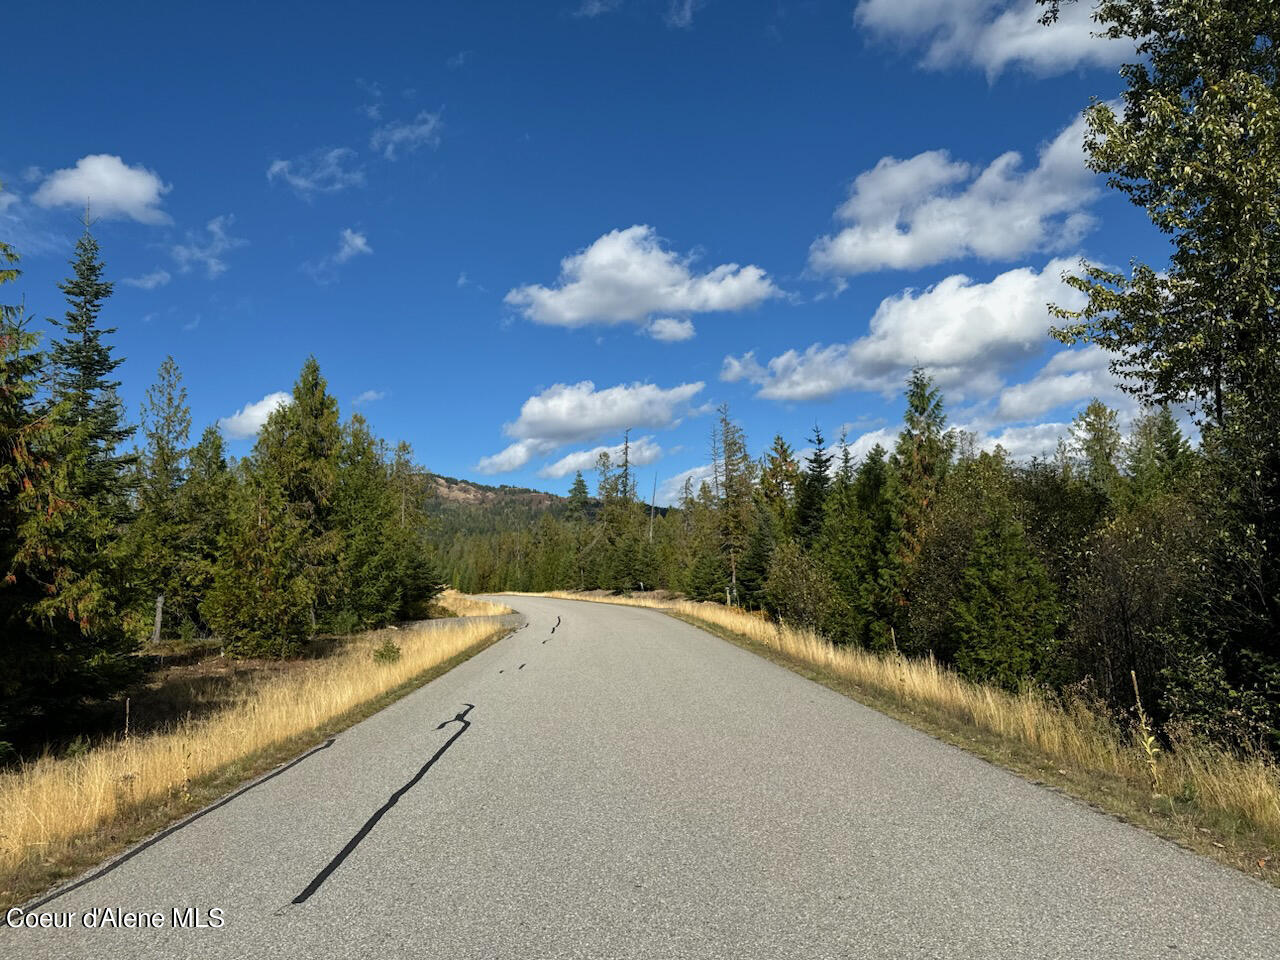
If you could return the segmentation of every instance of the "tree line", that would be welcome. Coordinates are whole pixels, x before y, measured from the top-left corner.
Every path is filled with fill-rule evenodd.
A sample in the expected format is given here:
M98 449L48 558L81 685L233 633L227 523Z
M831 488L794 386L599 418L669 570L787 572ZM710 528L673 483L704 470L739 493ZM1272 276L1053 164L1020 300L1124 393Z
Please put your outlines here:
M723 409L713 434L712 476L696 490L687 485L678 507L658 517L638 499L626 447L620 465L601 457L595 502L579 474L565 510L516 530L456 537L447 554L450 574L463 589L660 588L743 606L820 630L835 642L938 658L967 676L1013 688L1029 685L1091 697L1118 709L1132 704L1132 673L1161 721L1225 743L1280 748L1280 234L1280 80L1275 43L1280 11L1273 3L1106 1L1094 11L1098 32L1133 42L1139 57L1120 71L1127 84L1119 110L1098 101L1087 109L1087 163L1147 215L1172 246L1166 264L1133 263L1127 274L1088 263L1063 279L1085 295L1082 310L1053 309L1056 338L1109 351L1112 371L1144 411L1123 437L1114 411L1094 400L1075 421L1070 442L1054 457L1022 464L946 428L942 397L923 370L907 383L905 421L892 451L876 447L855 463L846 446L829 449L816 429L802 463L781 436L761 459L751 458L741 429ZM1175 408L1193 415L1199 442L1193 449L1177 426Z
M110 697L138 679L145 663L136 654L151 642L216 637L231 656L293 657L320 634L343 634L421 614L440 586L428 544L426 479L405 443L389 448L358 414L344 421L314 357L304 362L289 401L270 413L248 457L230 458L216 424L191 443L191 415L180 371L171 357L163 362L135 426L126 416L115 374L121 363L101 314L113 290L87 216L66 281L59 285L67 304L45 347L24 304L0 306L0 749L37 742L87 702ZM0 242L0 286L19 277L18 251Z

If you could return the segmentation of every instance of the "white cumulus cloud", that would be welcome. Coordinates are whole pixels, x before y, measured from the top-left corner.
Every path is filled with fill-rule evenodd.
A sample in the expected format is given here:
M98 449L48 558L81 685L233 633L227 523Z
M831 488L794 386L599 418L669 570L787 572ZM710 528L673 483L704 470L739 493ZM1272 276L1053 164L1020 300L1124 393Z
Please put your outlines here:
M1005 261L1033 251L1058 251L1075 245L1095 222L1084 208L1098 195L1096 178L1086 167L1083 149L1084 121L1080 117L1041 149L1037 167L1025 171L1020 153L1008 151L983 168L952 159L946 150L931 150L907 159L886 157L854 179L848 199L836 210L836 219L845 225L836 234L820 237L811 245L809 263L815 271L831 274L853 274L882 269L913 269L963 257Z
M1059 23L1047 26L1037 22L1045 9L1028 0L861 0L855 10L855 24L873 35L914 48L923 48L922 67L938 70L960 65L976 66L993 79L1009 67L1021 67L1040 76L1065 72L1081 65L1102 66L1116 65L1134 54L1132 43L1093 37L1096 26L1090 18L1095 4L1088 2L1063 5Z
M369 389L356 396L353 401L353 406L364 406L381 400L386 397L386 392L373 389Z
M663 342L682 342L693 338L696 333L695 327L691 320L668 317L661 317L653 320L644 328L647 335L656 340Z
M519 469L536 457L545 456L565 445L592 441L607 434L619 434L628 429L662 429L676 425L689 411L690 401L705 387L703 382L681 384L667 389L644 383L621 384L598 391L591 380L573 384L555 384L524 402L518 418L504 426L504 433L514 441L501 451L479 461L477 469L485 473L496 473Z
M156 173L141 166L129 166L118 156L106 154L84 156L71 168L60 169L48 175L32 197L34 203L45 208L62 206L82 207L88 202L92 216L106 218L129 218L148 225L168 224L172 220L159 206L164 195L171 189Z
M335 193L351 187L364 185L364 171L354 163L356 153L348 148L321 148L293 159L277 159L268 167L267 176L269 182L281 182L293 189L301 197L309 200L317 194Z
M585 472L594 468L601 453L608 453L612 462L617 464L622 462L624 444L620 443L611 446L603 445L589 449L574 451L539 470L539 475L545 477L562 477L580 470ZM631 466L641 466L651 464L661 458L663 451L651 436L643 436L631 442L627 454Z
M218 421L220 427L231 437L241 439L256 436L272 412L291 403L291 394L279 391L269 394L259 401L247 404L235 413Z
M1048 343L1047 331L1052 321L1046 305L1051 301L1072 309L1081 305L1083 295L1061 283L1060 274L1073 265L1067 260L1052 260L1040 272L1028 267L1010 270L983 284L957 273L922 291L909 289L882 301L871 320L869 334L847 343L814 344L802 351L789 350L761 365L752 354L725 357L720 378L758 383L760 396L785 401L815 400L848 390L897 391L911 367L924 366L940 386L964 394L991 394L1000 388L1006 370L1042 352Z
M562 259L560 277L553 287L532 284L510 290L504 300L533 322L568 327L579 327L591 324L645 323L653 314L671 314L737 311L757 305L782 293L760 267L725 263L699 275L691 270L691 260L664 248L652 226L636 225L604 234L584 250Z
M1098 346L1089 346L1081 349L1064 350L1055 354L1031 380L1005 388L1000 394L995 416L1005 422L1027 420L1069 403L1084 401L1096 396L1111 402L1121 397L1117 381L1109 370L1110 356Z

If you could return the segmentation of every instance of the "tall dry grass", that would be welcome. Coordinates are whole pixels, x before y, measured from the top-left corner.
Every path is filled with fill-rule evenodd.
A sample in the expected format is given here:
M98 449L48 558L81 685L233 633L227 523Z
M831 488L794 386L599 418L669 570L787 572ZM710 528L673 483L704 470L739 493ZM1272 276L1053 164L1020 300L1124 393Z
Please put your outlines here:
M460 593L452 589L446 589L435 600L435 604L458 617L489 616L510 614L514 612L511 608L472 596Z
M815 632L780 625L743 611L713 603L553 592L547 596L659 609L720 628L830 676L845 680L912 709L925 708L931 715L959 722L1028 749L1056 767L1087 776L1105 774L1144 788L1149 781L1148 760L1134 733L1097 708L1078 699L1057 699L1032 691L1017 693L969 681L931 659L918 660L834 645ZM1270 844L1280 847L1280 767L1264 757L1233 753L1177 736L1171 746L1153 757L1159 793L1167 802L1170 811L1194 809L1227 830L1239 825L1265 836Z
M105 829L122 816L156 803L186 796L192 782L291 738L311 732L487 640L503 628L496 620L473 619L432 623L418 628L380 630L354 638L334 656L309 662L245 689L236 703L219 712L148 736L113 740L74 758L46 756L0 775L0 893L24 886L15 879L34 864L57 863L75 843ZM401 652L395 662L375 662L372 651L390 637Z

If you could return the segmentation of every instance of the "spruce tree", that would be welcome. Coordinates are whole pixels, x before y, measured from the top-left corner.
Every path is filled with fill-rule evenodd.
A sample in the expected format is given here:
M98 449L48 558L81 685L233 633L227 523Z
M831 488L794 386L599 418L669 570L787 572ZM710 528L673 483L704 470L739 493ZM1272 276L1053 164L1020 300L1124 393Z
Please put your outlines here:
M183 603L180 612L179 628L205 635L211 629L200 606L213 589L215 576L230 527L232 502L236 499L236 478L228 468L222 436L216 426L208 426L190 452L185 481L179 491L177 509L182 548L178 554L178 580Z
M386 463L379 446L362 417L354 415L344 429L334 497L333 520L343 536L338 561L338 578L343 587L337 594L326 627L337 634L382 626L392 621L401 608L404 588L401 563L404 558L397 542L397 531L401 529L402 510L407 525L408 508L394 490Z
M1072 425L1072 449L1086 480L1113 499L1119 495L1120 477L1117 463L1122 447L1122 436L1118 427L1118 414L1095 397L1075 419Z
M134 581L142 590L142 603L157 602L157 619L163 617L170 623L184 623L193 613L198 597L186 594L181 581L182 553L187 548L179 504L181 489L186 478L186 461L191 419L186 392L177 364L170 355L160 366L156 382L148 389L141 424L147 445L138 457L137 514L130 528L127 542L135 570Z
M761 499L773 526L774 539L781 539L792 535L796 495L799 484L800 472L792 448L780 434L775 436L771 447L766 455L760 471L760 487Z
M569 492L567 508L568 517L575 520L585 520L589 503L588 487L580 469L575 473L575 477Z
M813 448L806 461L806 468L799 478L797 486L793 527L795 537L804 548L810 548L820 534L824 520L825 503L830 480L831 454L825 449L825 441L820 428L816 423L809 440Z
M300 557L315 607L308 613L314 626L327 616L337 603L339 555L342 537L332 517L338 480L338 461L342 440L337 401L329 392L314 355L304 362L288 404L275 410L261 429L251 460L249 472L268 475L304 532L300 545Z
M90 482L91 416L74 419L68 398L40 398L48 358L36 350L37 338L27 330L22 308L0 307L0 633L5 639L5 655L0 661L0 740L48 736L86 699L109 695L136 675L138 662L128 655L132 647L124 632L117 602L120 591L117 514L108 509L108 493L122 497L122 490ZM17 277L17 257L10 246L0 244L0 285ZM96 259L78 265L86 273L101 268ZM91 414L99 397L91 393L86 401Z

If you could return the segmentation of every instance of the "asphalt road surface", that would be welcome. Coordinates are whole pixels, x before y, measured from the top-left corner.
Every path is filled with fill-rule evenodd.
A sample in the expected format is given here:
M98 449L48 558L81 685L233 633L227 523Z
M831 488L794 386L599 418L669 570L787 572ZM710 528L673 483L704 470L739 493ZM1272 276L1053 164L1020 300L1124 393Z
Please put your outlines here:
M512 598L528 626L322 747L37 909L71 916L72 929L0 930L0 957L399 958L545 957L908 958L1270 958L1280 956L1280 892L1019 779L692 627L652 611L579 602ZM163 929L84 928L83 916L95 909L162 914ZM221 911L221 927L173 929L173 908Z

